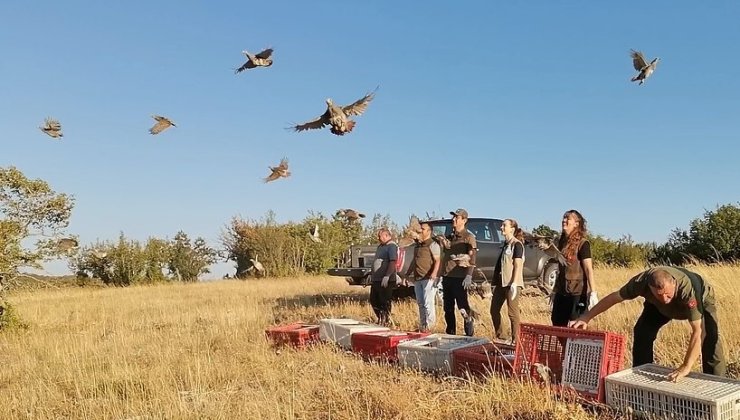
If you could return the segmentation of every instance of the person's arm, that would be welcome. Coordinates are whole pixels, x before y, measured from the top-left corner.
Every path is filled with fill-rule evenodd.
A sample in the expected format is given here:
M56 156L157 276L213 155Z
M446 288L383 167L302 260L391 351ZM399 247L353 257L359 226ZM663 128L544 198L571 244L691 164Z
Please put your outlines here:
M581 315L579 318L574 321L569 322L569 326L573 328L580 328L585 329L591 320L600 314L606 311L616 304L620 303L624 300L619 291L615 291L607 296L596 304L593 308Z
M591 251L590 242L586 240L581 246L578 251L578 255L577 256L581 264L582 270L583 270L586 282L587 292L595 292L594 272L593 267L593 263Z
M389 277L395 273L396 273L396 262L398 258L398 246L394 244L388 248L388 258L389 262L385 276Z
M441 250L438 244L432 242L431 249L432 256L433 262L433 266L431 274L431 279L436 279L438 275L441 262Z
M471 249L467 252L470 256L469 265L467 268L466 276L472 276L474 272L476 263L477 249L477 243L475 237L470 233L468 243Z
M681 366L668 375L668 379L674 382L688 375L696 362L701 352L702 330L702 319L689 321L691 328L691 335L688 348Z
M517 242L513 248L513 266L512 277L510 285L513 286L515 285L515 280L518 274L522 273L523 267L523 256L524 250L522 244Z

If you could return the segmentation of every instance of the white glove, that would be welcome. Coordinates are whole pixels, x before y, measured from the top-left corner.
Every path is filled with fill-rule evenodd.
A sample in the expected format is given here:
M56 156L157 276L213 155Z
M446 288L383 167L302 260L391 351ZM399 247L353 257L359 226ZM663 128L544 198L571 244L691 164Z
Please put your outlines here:
M589 310L598 303L599 300L596 292L594 291L593 291L589 293L588 300L588 308Z
M388 287L389 280L389 276L385 276L382 278L381 285L383 288Z
M471 288L472 286L472 276L470 275L466 275L462 283L463 288L466 289L466 290Z
M518 286L514 284L513 284L511 285L510 285L508 293L509 299L512 301L517 297L518 293Z

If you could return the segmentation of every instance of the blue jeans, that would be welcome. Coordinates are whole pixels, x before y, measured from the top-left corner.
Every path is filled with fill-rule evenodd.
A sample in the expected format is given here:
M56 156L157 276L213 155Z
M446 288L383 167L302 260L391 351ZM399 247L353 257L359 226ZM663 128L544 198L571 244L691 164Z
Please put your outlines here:
M419 309L419 327L420 331L426 331L436 324L436 320L435 299L436 291L433 287L433 281L430 279L422 279L414 281L414 287L416 299Z

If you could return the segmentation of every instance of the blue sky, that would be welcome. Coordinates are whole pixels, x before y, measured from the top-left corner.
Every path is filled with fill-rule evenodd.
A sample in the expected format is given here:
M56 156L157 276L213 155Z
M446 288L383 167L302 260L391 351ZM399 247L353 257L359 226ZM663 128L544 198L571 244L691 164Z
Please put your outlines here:
M0 3L0 88L1 166L11 165L77 198L70 229L84 241L115 239L120 231L133 238L172 237L179 229L217 245L219 231L232 216L259 218L272 208L280 221L304 219L309 209L330 214L338 208L353 207L368 213L387 213L402 224L410 214L438 213L465 206L472 216L513 217L528 229L544 222L556 227L565 209L576 208L585 215L593 232L613 237L629 233L638 241L664 241L673 227L685 227L705 210L740 199L739 80L740 2L636 1L423 2L254 2L136 1L122 2L6 0ZM346 105L379 85L378 94L351 134L338 138L327 130L295 133L284 128L323 114L327 96ZM662 60L655 73L642 87L632 83L630 47ZM273 46L275 65L235 75L233 70L244 62L241 50L258 51ZM293 177L265 185L260 180L284 155L289 158ZM37 130L46 115L62 122L65 139L56 142ZM148 135L152 114L168 115L178 126L156 136ZM51 264L50 272L64 271L64 264ZM230 269L223 263L216 276Z

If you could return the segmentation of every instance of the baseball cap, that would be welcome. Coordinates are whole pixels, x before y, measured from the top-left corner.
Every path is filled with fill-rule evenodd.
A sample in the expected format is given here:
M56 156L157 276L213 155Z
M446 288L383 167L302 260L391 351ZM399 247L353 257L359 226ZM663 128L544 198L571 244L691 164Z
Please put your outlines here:
M450 214L454 216L460 216L466 219L468 219L469 218L468 213L465 209L460 208L455 211L451 211Z

